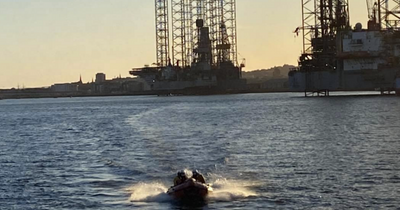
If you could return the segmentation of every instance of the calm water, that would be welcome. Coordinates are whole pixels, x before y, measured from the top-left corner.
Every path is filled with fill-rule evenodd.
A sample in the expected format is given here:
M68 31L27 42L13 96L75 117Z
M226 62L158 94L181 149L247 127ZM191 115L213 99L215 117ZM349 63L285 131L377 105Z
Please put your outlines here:
M304 98L294 94L250 94L238 95L191 97L137 97L0 100L0 209L206 209L398 209L400 205L400 97L354 97ZM208 199L207 203L195 206L186 206L172 201L164 193L170 185L177 170L198 168L210 183L214 184L215 191Z

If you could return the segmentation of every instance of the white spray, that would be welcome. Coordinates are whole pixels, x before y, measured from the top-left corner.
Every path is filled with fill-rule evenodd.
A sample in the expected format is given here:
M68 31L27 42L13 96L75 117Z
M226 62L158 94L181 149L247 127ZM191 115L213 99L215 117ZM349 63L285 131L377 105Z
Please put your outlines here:
M214 201L230 201L237 200L245 198L258 195L249 188L253 186L256 184L248 182L236 180L218 179L213 183L214 192L213 190L213 192L209 194L209 200Z
M168 188L164 185L161 183L156 182L152 183L141 183L134 185L126 190L131 193L130 200L130 201L135 202L167 202L171 200L170 196L166 194Z
M208 200L213 201L232 201L241 199L245 198L258 195L249 188L256 185L256 184L244 181L234 180L229 180L222 178L220 178L213 181L208 182L213 186L213 192L209 193ZM154 182L152 183L138 183L127 189L130 194L131 194L130 199L131 202L158 202L160 203L165 202L169 202L173 199L166 193L169 187L159 182Z

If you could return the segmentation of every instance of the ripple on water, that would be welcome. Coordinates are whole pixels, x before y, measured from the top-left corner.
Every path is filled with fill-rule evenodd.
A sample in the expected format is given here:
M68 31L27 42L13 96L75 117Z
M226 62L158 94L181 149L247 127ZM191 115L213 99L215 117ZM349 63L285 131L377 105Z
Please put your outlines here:
M302 98L292 94L248 94L198 97L119 97L22 100L0 100L0 116L4 116L0 122L0 168L0 206L21 209L191 209L173 202L165 194L177 170L198 168L214 186L215 190L208 203L195 208L203 209L395 209L399 206L400 186L398 149L400 145L400 111L398 99L393 97L366 97Z

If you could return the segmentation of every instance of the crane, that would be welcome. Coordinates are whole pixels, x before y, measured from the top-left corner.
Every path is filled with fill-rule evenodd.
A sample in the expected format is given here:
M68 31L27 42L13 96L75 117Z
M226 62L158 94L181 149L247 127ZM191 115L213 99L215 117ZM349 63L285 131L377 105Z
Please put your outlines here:
M369 20L374 21L376 24L377 18L378 2L371 0L366 0L368 9L368 16Z

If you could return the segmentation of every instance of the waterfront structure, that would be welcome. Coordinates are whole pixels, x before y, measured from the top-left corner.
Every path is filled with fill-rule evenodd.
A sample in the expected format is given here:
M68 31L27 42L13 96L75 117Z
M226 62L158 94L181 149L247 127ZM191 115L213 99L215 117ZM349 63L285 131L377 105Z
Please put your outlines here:
M154 91L168 92L189 90L204 90L204 93L214 90L222 91L227 90L237 90L244 89L246 85L246 81L241 78L241 73L244 63L238 65L237 54L236 9L236 0L155 0L156 30L156 49L157 61L154 67L134 68L129 74L143 78ZM172 35L172 45L170 45L170 35Z
M329 96L329 91L372 90L378 90L389 93L395 90L395 80L400 68L400 18L396 15L399 11L400 1L377 0L373 2L368 0L369 21L367 29L363 29L362 24L358 22L353 29L350 25L348 0L325 0L309 1L303 0L303 26L296 31L303 30L303 52L299 60L299 67L289 73L289 86L292 91L304 91L306 96L315 93ZM392 5L395 9L390 9Z

